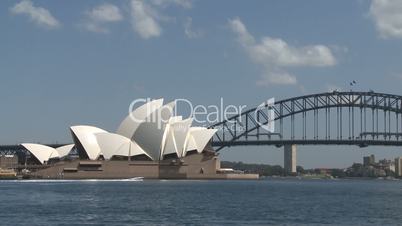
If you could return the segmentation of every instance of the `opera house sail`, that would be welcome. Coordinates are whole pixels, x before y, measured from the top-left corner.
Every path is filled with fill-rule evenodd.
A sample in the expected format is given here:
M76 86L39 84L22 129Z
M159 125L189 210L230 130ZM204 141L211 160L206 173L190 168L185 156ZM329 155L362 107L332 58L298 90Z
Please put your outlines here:
M229 175L219 174L220 163L215 152L207 145L217 130L200 127L192 127L193 118L184 119L180 116L174 115L175 101L163 105L163 99L157 99L145 103L132 111L121 123L115 133L109 132L103 129L87 125L76 125L70 127L73 144L62 146L56 148L38 144L26 143L20 144L31 154L32 160L43 167L31 173L38 178L68 178L75 179L92 178L96 179L141 177L150 178L167 178L184 179L189 178L210 179L225 179Z

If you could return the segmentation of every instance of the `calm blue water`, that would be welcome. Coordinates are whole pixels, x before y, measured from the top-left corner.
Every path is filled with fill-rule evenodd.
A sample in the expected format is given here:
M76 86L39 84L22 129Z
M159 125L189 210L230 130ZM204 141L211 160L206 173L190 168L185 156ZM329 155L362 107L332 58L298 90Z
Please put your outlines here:
M94 181L38 182L0 181L0 225L162 225L190 224L199 225L264 225L269 224L278 225L282 224L299 225L307 224L362 225L395 225L402 224L402 181L360 180L321 180L271 179L256 181L114 181Z

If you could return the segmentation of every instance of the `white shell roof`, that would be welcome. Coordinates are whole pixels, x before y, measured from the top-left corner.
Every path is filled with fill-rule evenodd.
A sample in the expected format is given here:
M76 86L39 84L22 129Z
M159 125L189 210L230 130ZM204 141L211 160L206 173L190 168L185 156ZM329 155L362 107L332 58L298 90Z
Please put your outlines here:
M40 144L28 143L22 143L21 145L25 148L39 160L41 164L43 164L49 160L51 158L59 157L58 153L57 153L56 149L53 148L45 145Z
M169 120L168 124L166 125L165 130L163 135L161 144L162 144L160 156L161 159L163 159L163 154L165 149L172 149L177 150L176 145L174 141L173 134L169 131L172 131L171 127L170 129L172 123L183 120L182 119L182 116L172 116ZM164 153L167 154L169 153ZM172 153L174 153L173 151Z
M177 122L174 123L173 126L174 131L173 131L176 144L177 148L178 156L181 157L184 150L184 147L185 141L193 120L194 119L191 118Z
M67 156L71 151L74 147L76 145L72 144L68 144L70 145L66 145L56 148L56 150L58 153L60 158Z
M158 99L147 103L134 110L131 114L126 117L120 125L116 133L109 133L102 129L93 126L81 125L70 127L72 133L76 144L65 145L56 149L43 145L26 143L22 144L25 148L33 154L42 164L51 158L62 157L68 155L72 148L80 143L86 154L92 160L96 160L101 153L106 159L110 159L113 155L128 156L145 155L155 161L163 158L164 155L176 153L178 157L184 157L191 150L196 150L200 154L217 130L200 127L191 127L193 118L183 120L181 116L174 116L175 100L163 106L163 99Z
M101 153L105 159L109 159L113 156L127 156L146 155L150 157L138 144L125 137L118 134L112 133L97 133L96 136L101 152Z
M169 124L171 124L175 122L182 121L182 116L174 116L169 119Z
M193 119L189 118L190 119L180 120L171 120L168 126L167 127L167 133L166 142L162 147L161 156L163 160L163 155L171 154L176 153L178 157L182 157L182 155L184 148L185 141L190 127L192 123Z
M132 111L121 123L119 127L116 132L116 133L126 137L130 139L133 137L135 132L141 123L152 113L163 105L163 99L159 99L148 102Z
M196 149L198 153L201 153L212 137L217 131L217 129L209 129L202 127L193 127L189 129L189 132L187 137L183 155L184 156L186 155L188 151L194 150Z
M90 160L96 160L99 156L100 152L100 148L97 141L95 134L100 133L106 133L108 132L104 130L96 127L90 126L78 125L80 126L74 126L70 127L71 130L78 139L79 141L82 145Z
M197 145L195 141L193 136L189 135L188 135L186 139L185 149L184 150L182 156L185 156L188 151L197 150Z
M175 100L163 106L155 111L146 118L144 122L139 125L133 136L133 140L137 142L153 160L160 160L160 155L161 149L163 142L162 142L164 137L166 125L169 120L172 116L174 112L173 112L175 105Z
M176 140L175 142L174 135L172 125L168 124L167 126L166 124L165 134L163 135L161 152L160 157L162 160L164 155L173 154L177 154L177 156L179 156L178 149L176 145Z

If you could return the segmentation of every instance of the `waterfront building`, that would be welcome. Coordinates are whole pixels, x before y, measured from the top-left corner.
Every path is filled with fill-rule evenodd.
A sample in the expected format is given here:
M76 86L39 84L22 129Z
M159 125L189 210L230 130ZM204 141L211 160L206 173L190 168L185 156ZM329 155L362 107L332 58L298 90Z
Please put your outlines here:
M75 179L84 178L129 178L134 177L183 179L188 178L202 179L249 178L257 179L259 175L237 174L218 174L220 166L219 161L209 142L217 130L192 126L192 118L184 119L180 116L173 115L175 102L163 105L163 98L149 102L137 108L124 119L114 134L103 129L87 125L78 125L70 127L73 143L56 148L46 146L41 144L23 143L23 147L32 154L37 163L43 166L32 174L37 177L46 178L71 178ZM73 150L78 154L78 159L72 160L67 158Z
M391 160L383 159L378 161L378 167L386 171L395 172L395 162Z
M3 169L11 169L15 168L18 164L18 159L17 155L0 155L0 168Z
M364 156L363 159L363 165L365 166L369 166L375 164L375 157L373 154L369 156Z

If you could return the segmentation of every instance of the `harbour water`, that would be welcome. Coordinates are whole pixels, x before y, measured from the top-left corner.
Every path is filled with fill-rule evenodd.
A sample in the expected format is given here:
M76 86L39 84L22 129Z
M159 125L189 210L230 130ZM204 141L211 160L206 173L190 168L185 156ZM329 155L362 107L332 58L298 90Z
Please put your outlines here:
M301 225L402 225L402 181L374 180L314 180L282 179L267 179L255 181L165 181L161 180L139 181L0 181L0 225L174 225L179 224L198 225Z

